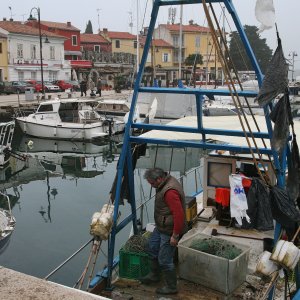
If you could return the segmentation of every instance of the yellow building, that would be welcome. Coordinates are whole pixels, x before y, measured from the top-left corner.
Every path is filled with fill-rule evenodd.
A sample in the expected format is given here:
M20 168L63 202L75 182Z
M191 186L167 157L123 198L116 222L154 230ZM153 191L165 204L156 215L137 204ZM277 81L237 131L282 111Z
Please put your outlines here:
M217 77L218 80L221 75L221 66L215 50L209 28L197 25L190 21L190 25L182 25L182 59L181 59L183 70L191 69L191 67L185 66L185 60L189 55L196 54L201 54L203 59L203 65L197 65L198 80L203 80L207 75L208 79ZM174 47L173 54L173 66L178 68L179 64L180 40L180 24L161 24L154 30L154 38L159 39L163 39ZM184 74L181 74L180 78L184 78ZM178 71L175 76L179 76Z
M0 34L0 81L7 81L8 79L8 60L7 43L7 37L5 34L1 33Z
M111 48L112 53L128 53L136 55L137 49L137 45L136 36L126 32L108 31L107 27L102 29L104 30L99 33L103 36L103 37L111 42L111 44L112 50Z

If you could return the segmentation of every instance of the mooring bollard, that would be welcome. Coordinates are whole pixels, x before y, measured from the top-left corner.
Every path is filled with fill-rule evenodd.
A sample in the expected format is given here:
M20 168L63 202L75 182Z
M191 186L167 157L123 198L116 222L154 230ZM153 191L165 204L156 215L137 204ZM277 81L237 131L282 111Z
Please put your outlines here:
M48 95L48 100L51 100L52 96L53 95Z

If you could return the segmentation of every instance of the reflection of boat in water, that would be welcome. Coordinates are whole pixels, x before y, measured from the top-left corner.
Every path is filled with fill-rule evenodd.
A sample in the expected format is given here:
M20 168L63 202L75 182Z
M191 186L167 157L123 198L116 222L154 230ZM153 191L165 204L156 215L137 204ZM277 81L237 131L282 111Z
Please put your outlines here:
M87 155L91 154L98 154L102 152L109 147L107 141L97 145L92 143L76 141L71 141L50 139L46 139L23 136L18 146L18 151L25 153L32 152L30 153L43 152L66 153L70 153L70 155L83 154Z
M15 219L12 214L11 209L10 200L8 196L0 192L0 195L6 198L7 200L8 210L0 208L0 251L2 252L7 244L10 238L13 231L14 231L16 222Z
M15 122L13 121L9 121L11 122L0 123L0 169L4 167L8 162L10 157L11 145L13 137L15 126Z
M69 175L78 178L90 178L101 174L105 171L98 167L96 161L98 157L102 157L102 161L109 161L113 151L114 151L114 142L106 142L101 145L97 145L90 143L60 140L33 138L27 136L23 136L17 150L23 153L26 153L30 157L37 159L45 171L56 174Z
M20 126L23 132L31 136L46 138L59 139L89 141L119 132L123 131L124 127L124 122L107 120L106 118L99 115L93 108L90 100L70 99L56 99L51 101L43 102L40 104L36 112L27 116L18 116L16 119Z

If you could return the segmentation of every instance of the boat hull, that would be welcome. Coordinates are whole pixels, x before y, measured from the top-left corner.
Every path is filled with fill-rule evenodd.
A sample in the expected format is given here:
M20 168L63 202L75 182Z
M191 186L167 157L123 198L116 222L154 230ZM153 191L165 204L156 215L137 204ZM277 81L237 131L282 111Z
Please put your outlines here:
M104 126L102 122L98 122L90 124L83 124L67 123L63 124L51 125L39 123L35 123L26 121L25 118L17 118L17 121L20 126L21 130L26 134L31 136L43 138L57 139L68 140L86 140L90 141L97 137L106 137L109 133L109 126Z

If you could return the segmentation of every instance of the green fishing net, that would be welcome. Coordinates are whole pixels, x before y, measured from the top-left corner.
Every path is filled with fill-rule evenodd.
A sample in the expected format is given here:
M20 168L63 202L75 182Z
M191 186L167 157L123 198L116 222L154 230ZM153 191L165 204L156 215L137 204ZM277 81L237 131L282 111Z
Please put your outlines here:
M190 248L213 255L231 260L235 258L241 254L242 250L238 249L235 245L229 242L224 240L207 238L205 239L196 239L191 243Z
M146 252L148 242L148 238L143 235L135 235L131 236L124 246L123 249L128 252L135 252L137 253L142 252Z

